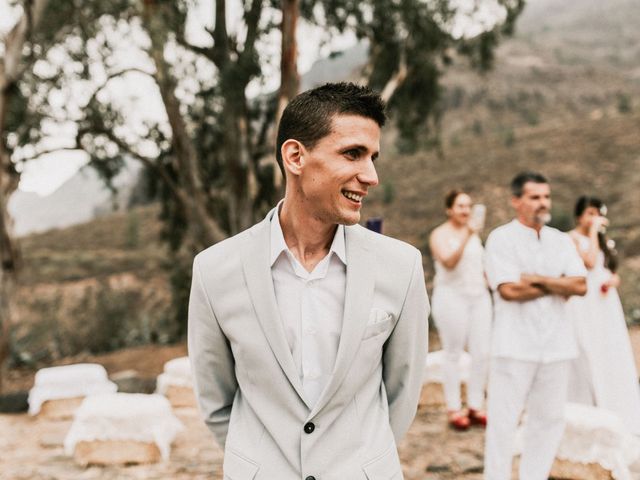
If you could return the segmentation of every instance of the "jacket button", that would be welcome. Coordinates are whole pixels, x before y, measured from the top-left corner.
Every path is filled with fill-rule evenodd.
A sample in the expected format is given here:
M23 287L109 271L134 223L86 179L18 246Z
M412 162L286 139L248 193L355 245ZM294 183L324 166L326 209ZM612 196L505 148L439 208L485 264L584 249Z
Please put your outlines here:
M304 429L305 433L310 434L315 430L315 425L311 422L309 422L304 425ZM307 479L305 480L316 480L312 478L314 477L307 477Z
M309 476L304 480L316 480L314 476Z

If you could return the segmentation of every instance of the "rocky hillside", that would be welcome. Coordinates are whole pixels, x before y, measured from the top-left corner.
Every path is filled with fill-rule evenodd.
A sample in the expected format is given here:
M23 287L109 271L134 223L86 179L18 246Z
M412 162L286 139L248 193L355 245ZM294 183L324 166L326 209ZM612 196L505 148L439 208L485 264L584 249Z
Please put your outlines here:
M475 200L488 205L488 228L510 219L508 183L516 172L526 169L541 171L551 179L554 199L554 224L565 229L572 228L573 203L580 194L598 195L607 202L612 223L610 231L623 258L623 298L629 320L640 320L640 301L637 288L640 278L640 95L640 31L634 27L640 20L640 9L630 1L616 0L604 3L586 0L567 3L556 0L532 1L520 20L517 35L499 48L494 69L484 76L474 73L460 62L447 72L440 151L425 149L414 155L400 155L393 145L393 135L388 135L379 164L381 186L372 196L364 214L385 217L385 233L407 239L427 254L426 267L430 268L427 243L429 233L444 217L441 197L450 187L461 187L471 192Z

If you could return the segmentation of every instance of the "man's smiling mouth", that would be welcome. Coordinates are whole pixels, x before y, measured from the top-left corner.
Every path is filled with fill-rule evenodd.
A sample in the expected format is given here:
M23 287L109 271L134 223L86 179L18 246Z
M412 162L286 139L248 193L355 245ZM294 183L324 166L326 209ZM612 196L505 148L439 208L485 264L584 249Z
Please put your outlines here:
M344 190L343 189L342 193L345 197L349 199L358 203L362 202L363 195L356 194L356 193Z

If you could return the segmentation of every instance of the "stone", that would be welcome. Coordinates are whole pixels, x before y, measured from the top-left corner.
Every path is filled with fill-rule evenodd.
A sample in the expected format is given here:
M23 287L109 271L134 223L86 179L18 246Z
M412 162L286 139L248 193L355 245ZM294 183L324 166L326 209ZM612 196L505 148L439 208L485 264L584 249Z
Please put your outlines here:
M0 413L20 413L27 412L29 407L28 402L28 392L24 391L9 393L4 395L0 395Z
M451 472L451 467L450 465L442 464L432 464L427 467L425 471L429 473L442 473Z
M118 387L118 391L122 393L138 393L149 394L154 392L156 388L156 382L155 378L147 378L141 377L139 373L135 370L130 369L118 372L110 376L110 380L114 382Z

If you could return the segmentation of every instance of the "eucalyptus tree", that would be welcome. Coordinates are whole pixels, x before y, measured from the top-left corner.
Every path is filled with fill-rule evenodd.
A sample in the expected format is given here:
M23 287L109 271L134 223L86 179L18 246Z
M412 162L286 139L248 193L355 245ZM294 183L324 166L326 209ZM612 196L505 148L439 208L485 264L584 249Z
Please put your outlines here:
M88 0L78 3L51 0L51 18L65 26L25 40L25 51L38 52L39 60L31 64L17 84L22 104L13 115L13 131L7 137L14 154L10 163L25 161L54 149L81 149L88 153L91 163L108 181L122 168L127 157L143 163L152 192L161 200L164 237L176 258L176 266L195 252L249 227L272 205L278 194L279 174L273 155L273 123L284 102L299 88L295 66L298 14L309 25L324 29L327 34L351 32L369 44L368 60L361 73L361 81L381 91L387 100L404 148L411 148L439 114L440 78L449 62L464 55L479 69L489 69L496 45L503 35L511 33L525 0L483 0L496 6L496 18L473 35L455 34L464 0L287 0L220 0L195 2L186 0ZM255 94L282 59L282 92ZM194 39L189 27L196 10L204 25L204 36ZM136 84L148 86L134 105L123 101ZM182 305L188 278L175 276L176 291L182 285ZM51 133L64 140L47 149ZM282 34L281 50L268 47Z
M190 40L187 27L190 4L184 0L170 2L161 0L112 0L95 4L112 4L112 8L78 25L60 45L66 50L66 59L49 78L31 77L31 89L41 91L48 83L49 93L40 95L39 115L52 112L46 104L52 89L59 89L61 80L71 85L75 77L97 86L66 117L75 124L74 146L91 154L91 163L109 178L117 171L126 155L145 164L158 193L165 201L166 232L175 248L184 243L193 252L249 227L275 199L277 173L269 154L273 145L270 129L278 106L275 94L248 99L247 90L265 80L265 67L281 60L265 54L264 45L272 41L284 17L282 46L284 99L291 97L298 85L294 64L297 2L289 0L282 5L274 0L219 0L200 10L211 16L206 40L197 44ZM456 53L468 56L481 70L489 67L500 36L512 31L515 19L525 3L521 0L485 0L501 8L500 19L474 37L455 36L451 29L460 11L455 0L304 0L299 7L306 22L326 28L327 33L351 31L369 43L369 59L362 72L362 81L384 92L404 141L411 142L436 114L440 91L439 78ZM131 114L104 91L119 76L149 75L163 111L162 117L134 127L127 122ZM113 36L137 36L139 48L147 55L138 65L123 67L123 61L114 61ZM235 10L235 22L228 21Z

